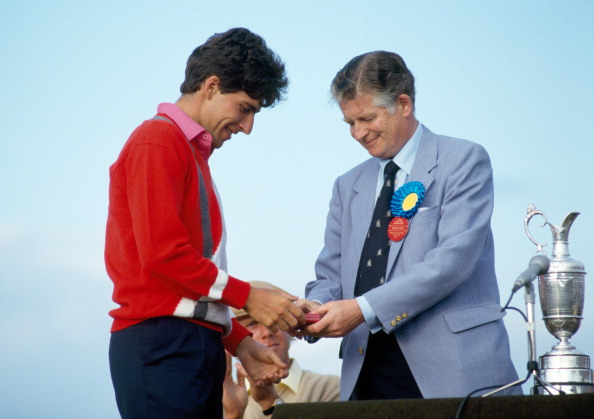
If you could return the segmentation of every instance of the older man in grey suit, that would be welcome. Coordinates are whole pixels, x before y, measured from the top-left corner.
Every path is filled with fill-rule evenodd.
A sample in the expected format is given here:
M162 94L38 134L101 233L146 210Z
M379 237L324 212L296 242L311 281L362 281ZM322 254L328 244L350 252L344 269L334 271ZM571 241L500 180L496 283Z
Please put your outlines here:
M338 72L332 83L332 92L354 137L372 157L341 176L335 182L328 216L323 249L316 263L316 280L306 284L306 299L297 302L304 310L323 315L322 320L302 330L305 335L321 337L344 337L341 348L343 363L341 379L341 400L412 398L462 397L479 388L506 384L518 378L510 358L508 337L503 323L494 266L494 248L490 222L493 206L492 170L487 152L477 143L434 134L416 120L414 109L414 77L400 56L389 52L378 51L355 57ZM500 394L521 394L521 389L513 388Z

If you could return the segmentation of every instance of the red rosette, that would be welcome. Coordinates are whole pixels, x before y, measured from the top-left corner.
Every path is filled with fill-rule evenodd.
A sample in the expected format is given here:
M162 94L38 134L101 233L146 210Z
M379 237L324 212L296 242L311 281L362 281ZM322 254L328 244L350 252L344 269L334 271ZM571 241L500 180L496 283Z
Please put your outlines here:
M409 222L407 218L400 217L393 218L388 227L388 235L391 241L396 241L394 242L400 241L407 235L409 227Z

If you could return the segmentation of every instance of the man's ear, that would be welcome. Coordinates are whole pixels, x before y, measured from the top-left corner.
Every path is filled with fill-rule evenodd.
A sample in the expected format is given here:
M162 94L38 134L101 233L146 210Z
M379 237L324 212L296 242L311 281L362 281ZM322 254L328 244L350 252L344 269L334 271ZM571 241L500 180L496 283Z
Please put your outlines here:
M404 117L408 117L412 115L414 110L414 106L412 102L412 100L409 95L405 94L401 94L398 98L397 100L397 104L400 109L401 109L403 118Z
M203 83L203 87L205 94L208 99L212 99L216 93L219 89L219 84L220 80L217 75L212 75L207 78Z

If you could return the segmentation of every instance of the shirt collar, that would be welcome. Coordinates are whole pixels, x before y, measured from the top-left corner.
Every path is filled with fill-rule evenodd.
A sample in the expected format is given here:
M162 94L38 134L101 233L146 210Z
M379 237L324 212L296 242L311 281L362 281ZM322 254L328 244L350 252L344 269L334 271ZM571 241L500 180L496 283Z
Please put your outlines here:
M410 175L416 156L423 130L422 124L418 123L417 127L413 135L404 146L392 160L408 175ZM378 159L380 166L380 173L382 173L385 166L390 159Z
M157 112L165 115L171 119L179 127L186 138L190 142L195 140L195 142L202 157L207 160L212 153L212 136L199 124L195 121L176 105L172 103L162 103L158 105Z
M291 359L291 365L289 369L289 374L287 378L282 379L279 385L285 386L295 393L298 392L302 374L302 370L298 363L295 359Z

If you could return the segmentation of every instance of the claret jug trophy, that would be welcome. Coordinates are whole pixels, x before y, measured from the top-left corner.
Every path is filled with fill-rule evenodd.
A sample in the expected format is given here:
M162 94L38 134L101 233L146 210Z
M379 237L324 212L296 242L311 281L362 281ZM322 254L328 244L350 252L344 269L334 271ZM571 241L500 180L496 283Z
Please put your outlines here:
M530 233L528 226L531 218L537 215L544 217L544 222L541 227L548 225L553 233L552 253L548 273L539 276L538 287L543 318L546 328L559 341L547 353L539 358L539 368L538 375L542 382L535 383L531 394L560 394L560 391L567 394L594 393L593 372L590 368L590 358L571 344L569 340L578 330L581 323L584 304L585 274L584 265L570 257L568 246L568 237L571 226L580 213L572 212L567 215L559 226L549 223L543 212L530 205L524 223L526 233L531 241L537 246L537 251L546 255L542 244L538 243Z

